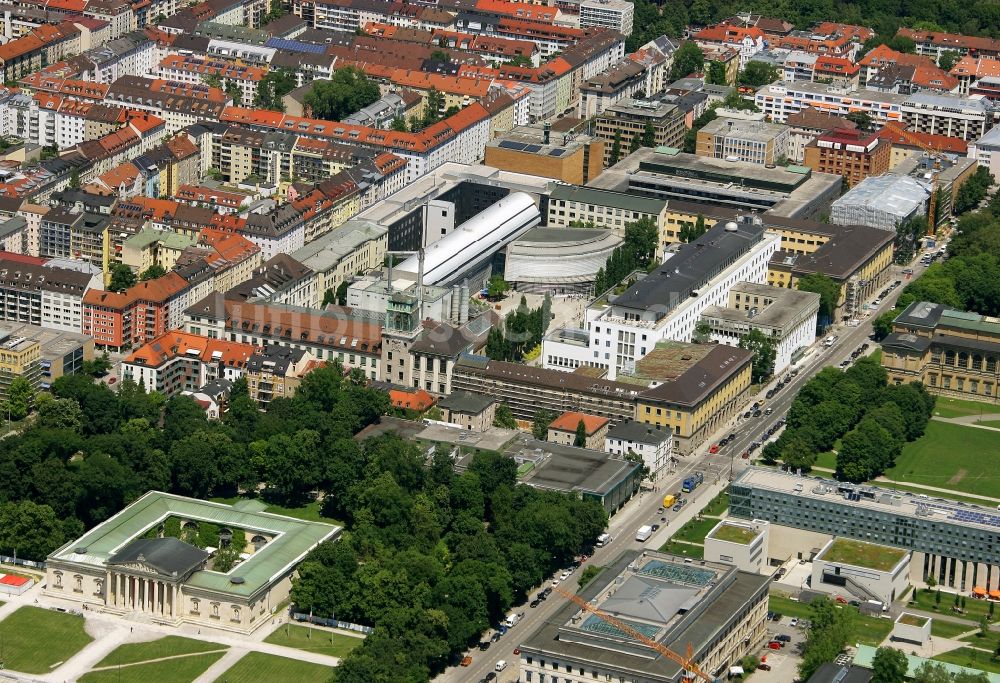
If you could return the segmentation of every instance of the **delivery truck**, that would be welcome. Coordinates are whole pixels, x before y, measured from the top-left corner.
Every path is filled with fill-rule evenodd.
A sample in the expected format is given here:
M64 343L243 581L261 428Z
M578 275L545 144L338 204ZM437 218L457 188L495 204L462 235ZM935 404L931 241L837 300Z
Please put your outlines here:
M651 537L652 533L652 527L648 525L644 525L639 528L636 534L636 540L641 542L645 542Z

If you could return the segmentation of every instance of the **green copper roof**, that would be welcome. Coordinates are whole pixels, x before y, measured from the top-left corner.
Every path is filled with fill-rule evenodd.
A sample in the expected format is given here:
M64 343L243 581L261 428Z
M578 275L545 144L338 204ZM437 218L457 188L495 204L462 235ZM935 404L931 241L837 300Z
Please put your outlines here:
M151 490L116 515L90 530L80 538L63 546L50 555L50 559L104 567L108 559L128 543L169 517L179 517L252 532L266 532L273 539L227 573L205 570L195 571L185 585L246 597L251 596L290 566L296 564L316 545L335 536L341 530L337 526L301 520L251 509L178 496ZM242 577L242 583L232 583L231 577Z

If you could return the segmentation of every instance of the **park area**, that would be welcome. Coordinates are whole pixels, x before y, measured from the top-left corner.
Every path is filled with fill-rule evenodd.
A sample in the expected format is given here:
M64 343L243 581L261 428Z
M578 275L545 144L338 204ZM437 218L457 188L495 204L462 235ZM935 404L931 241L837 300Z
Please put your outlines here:
M189 683L194 680L225 654L228 646L176 636L167 636L159 639L121 645L94 666L93 670L80 678L81 683L146 683L153 681L168 683Z
M218 678L215 683L258 683L262 681L269 683L297 683L312 682L323 683L331 677L333 669L325 666L257 652L250 652L244 656Z
M334 657L343 658L351 651L363 643L363 638L340 634L326 629L316 628L291 624L287 624L272 633L266 638L265 642Z
M83 617L34 607L25 606L18 609L0 622L0 642L2 646L0 653L0 663L4 668L30 674L43 674L48 673L80 651L93 640L85 631Z

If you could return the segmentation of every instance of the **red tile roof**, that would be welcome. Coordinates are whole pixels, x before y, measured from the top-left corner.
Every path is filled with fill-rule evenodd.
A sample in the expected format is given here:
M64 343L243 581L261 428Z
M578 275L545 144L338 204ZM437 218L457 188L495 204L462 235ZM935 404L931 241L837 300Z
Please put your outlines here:
M1000 59L985 57L974 57L970 55L964 55L960 61L956 63L949 73L953 76L958 77L968 76L976 79L990 77L1000 77Z
M961 50L981 51L991 53L1000 52L1000 40L988 38L941 32L916 30L904 27L900 27L895 35L912 39L917 43L928 43L942 47Z
M968 143L964 140L959 138L913 131L907 131L907 136L900 134L897 126L885 126L877 134L879 138L889 140L894 146L919 147L914 141L914 139L938 151L966 155L968 150Z
M229 367L244 367L249 358L261 349L254 345L211 338L175 330L166 333L143 345L124 360L125 363L144 365L148 367L157 367L168 361L178 357L197 358L203 362L214 362Z
M567 411L558 417L549 425L549 429L553 429L566 432L575 432L581 420L584 422L587 435L592 435L608 424L609 420L605 418L572 411Z
M147 301L155 303L164 303L181 292L189 286L181 276L174 272L170 272L162 277L138 283L124 292L120 293L93 289L88 290L84 296L83 303L87 305L106 307L119 310L124 309L139 301Z
M389 392L390 401L394 407L410 409L422 412L430 408L436 403L436 399L427 392L421 389L409 390L391 389Z

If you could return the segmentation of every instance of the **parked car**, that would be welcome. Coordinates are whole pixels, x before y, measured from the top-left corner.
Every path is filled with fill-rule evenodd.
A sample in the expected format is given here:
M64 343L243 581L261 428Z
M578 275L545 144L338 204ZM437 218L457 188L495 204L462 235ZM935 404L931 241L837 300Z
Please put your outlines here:
M660 528L660 525L658 524L652 524L651 527L652 531L655 532Z
M470 656L466 656L462 659L461 664L462 667L467 667L471 665L474 659Z
M768 663L764 662L759 664L758 663L757 670L764 671L771 671L771 667Z
M720 449L720 445L718 444L713 444L709 449L709 453L712 454L716 454L718 453Z
M534 598L528 605L532 608L537 608L540 604L541 600L538 598Z
M488 640L485 641L481 641L478 645L480 651L485 651L489 649L492 643Z
M773 639L781 642L790 643L792 640L791 636L784 634L779 634Z
M771 640L773 641L768 642L766 647L773 650L780 650L782 646L782 642Z
M540 598L538 599L544 600L551 594L552 590L550 587L546 587L546 588L542 590L538 597Z
M776 622L780 621L783 615L781 613L775 612L774 612L772 617L772 621Z
M793 617L789 623L790 626L794 628L798 625L798 618Z

